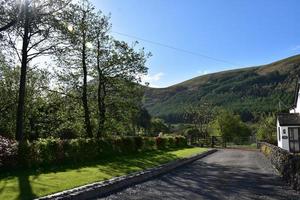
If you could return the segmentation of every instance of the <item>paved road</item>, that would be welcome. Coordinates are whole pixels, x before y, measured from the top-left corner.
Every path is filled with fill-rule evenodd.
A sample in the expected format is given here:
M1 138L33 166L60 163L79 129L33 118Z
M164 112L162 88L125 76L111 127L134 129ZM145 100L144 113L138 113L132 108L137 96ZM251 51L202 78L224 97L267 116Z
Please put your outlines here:
M232 199L243 200L257 199L264 200L277 200L300 199L300 195L286 186L280 179L268 161L260 153L255 151L235 150L221 150L213 154L186 166L179 168L172 172L160 177L126 189L103 199L110 200L138 200L163 199L182 200L180 199L199 200L205 199L214 200L222 199L234 200Z

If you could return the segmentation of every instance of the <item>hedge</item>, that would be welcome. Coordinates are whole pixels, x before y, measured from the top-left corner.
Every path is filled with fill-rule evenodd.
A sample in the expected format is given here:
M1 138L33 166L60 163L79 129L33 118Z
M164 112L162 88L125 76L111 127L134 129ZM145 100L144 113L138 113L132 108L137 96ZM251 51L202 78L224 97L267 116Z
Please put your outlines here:
M64 140L53 138L42 139L32 142L26 141L18 144L17 142L0 137L0 169L15 167L36 167L54 165L66 163L71 163L71 164L105 159L111 156L130 154L149 150L175 148L188 146L186 138L182 136L164 137L146 137L134 136L132 137L114 137L99 139L88 139L84 138Z

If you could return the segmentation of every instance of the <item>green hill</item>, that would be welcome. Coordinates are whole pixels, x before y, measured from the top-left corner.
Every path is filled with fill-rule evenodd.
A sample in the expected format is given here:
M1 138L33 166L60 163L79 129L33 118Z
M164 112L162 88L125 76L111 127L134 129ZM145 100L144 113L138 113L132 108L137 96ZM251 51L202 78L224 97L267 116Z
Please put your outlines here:
M153 116L157 116L162 118L169 122L175 123L182 121L182 114L186 105L195 105L196 103L209 102L213 105L230 109L237 113L241 114L244 121L251 120L256 113L277 111L279 107L279 101L281 101L281 108L287 108L292 105L293 98L293 94L300 70L300 55L296 55L270 64L259 66L239 69L209 74L197 77L175 85L165 88L146 88L144 99L144 105Z

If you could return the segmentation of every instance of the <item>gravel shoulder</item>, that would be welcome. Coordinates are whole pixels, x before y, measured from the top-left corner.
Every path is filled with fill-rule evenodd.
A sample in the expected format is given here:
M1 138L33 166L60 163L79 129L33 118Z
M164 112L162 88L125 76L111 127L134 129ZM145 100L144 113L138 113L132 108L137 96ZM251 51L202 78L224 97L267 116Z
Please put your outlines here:
M212 199L216 200L221 199L229 199L250 200L254 199L277 200L300 199L300 194L289 188L280 178L268 160L258 151L232 150L219 150L219 151L202 159L196 161L191 164L178 168L172 172L148 181L131 187L105 198L98 198L108 200L127 200L174 199Z

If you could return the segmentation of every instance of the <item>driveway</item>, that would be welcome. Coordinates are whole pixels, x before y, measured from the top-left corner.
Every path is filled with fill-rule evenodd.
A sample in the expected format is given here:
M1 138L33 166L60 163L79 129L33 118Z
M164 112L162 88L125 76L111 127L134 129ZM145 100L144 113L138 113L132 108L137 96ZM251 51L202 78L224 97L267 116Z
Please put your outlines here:
M300 195L286 186L277 174L267 159L261 153L256 151L236 150L219 150L219 151L204 158L196 161L191 164L182 167L172 172L148 181L131 187L110 196L100 199L113 200L131 200L170 199L175 200L185 199L194 200L209 199L213 200L224 199L250 200L251 199L272 200L283 199L281 200L295 199L300 200Z

